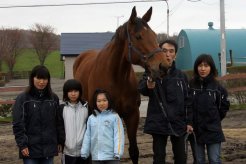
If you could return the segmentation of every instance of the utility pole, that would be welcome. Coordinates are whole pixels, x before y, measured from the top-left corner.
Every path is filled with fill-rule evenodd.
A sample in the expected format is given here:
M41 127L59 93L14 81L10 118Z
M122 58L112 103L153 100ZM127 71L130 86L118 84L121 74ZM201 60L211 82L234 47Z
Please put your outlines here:
M167 6L167 38L169 38L169 7L168 0L163 0L166 2Z
M122 16L116 16L117 21L117 25L116 30L119 26L119 19L124 17L124 15L120 15Z
M226 47L226 43L225 26L225 13L224 4L224 0L220 0L220 38L221 36L220 40L221 56L221 60L220 58L221 64L221 76L227 75L226 74Z

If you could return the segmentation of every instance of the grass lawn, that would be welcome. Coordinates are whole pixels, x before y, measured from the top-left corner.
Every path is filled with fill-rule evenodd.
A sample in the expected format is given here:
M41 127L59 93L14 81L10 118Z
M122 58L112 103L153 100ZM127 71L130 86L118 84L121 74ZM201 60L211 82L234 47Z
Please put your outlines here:
M246 110L246 104L231 104L230 106L230 110Z
M38 57L35 52L34 50L28 49L21 54L21 55L17 57L17 59L16 63L14 67L14 71L31 71L33 67L40 64ZM64 65L63 61L60 60L60 55L59 51L54 51L46 58L45 63L44 65L49 69L51 76L52 77L59 78L63 78L64 72ZM8 72L8 68L4 62L2 66L2 71L4 72Z
M12 122L12 117L0 117L0 123L8 123Z

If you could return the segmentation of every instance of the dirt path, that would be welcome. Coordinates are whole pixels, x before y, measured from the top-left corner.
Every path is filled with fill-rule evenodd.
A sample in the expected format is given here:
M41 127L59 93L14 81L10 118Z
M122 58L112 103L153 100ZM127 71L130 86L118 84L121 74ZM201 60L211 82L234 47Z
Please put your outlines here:
M223 121L223 127L226 138L226 142L222 146L222 152L223 164L246 164L246 109L244 110L230 111L227 116ZM0 164L18 164L23 163L18 158L18 150L12 134L12 128L11 124L0 124ZM140 153L139 164L151 164L153 155L152 150L152 140L151 136L143 133L143 127L145 119L147 102L148 101L144 100L141 105L140 113L142 117L141 117L137 134L138 144ZM54 92L58 95L61 100L62 97L62 87L65 79L51 79L51 85ZM22 79L20 80L14 80L6 84L6 86L15 86L13 85L23 86L28 85L28 79ZM121 163L127 164L131 164L128 154L128 141L126 136L126 143L125 152ZM172 156L170 142L167 148L167 163L172 163ZM55 157L55 164L60 163L60 157ZM189 154L189 163L192 163L191 151ZM0 92L0 98L7 95L3 95ZM16 93L10 96L16 97Z
M223 127L227 141L223 144L222 148L222 152L223 164L245 164L246 162L246 110L236 111L230 111L227 116L223 122ZM0 164L18 164L22 162L18 158L18 151L14 140L14 136L12 134L12 129L11 124L0 124ZM143 126L145 118L142 118L141 117L137 135L138 140L138 144L140 151L140 155L139 164L152 164L152 140L150 136L146 134L143 134ZM122 160L122 163L127 164L131 163L129 158L127 148L128 150L128 140L126 140L126 144L125 153ZM168 153L167 158L168 163L171 164L172 162L171 145L170 147L170 143L167 148ZM56 157L55 162L56 164L60 163L60 157ZM191 156L191 152L189 152L189 163L193 163L191 161L192 157Z

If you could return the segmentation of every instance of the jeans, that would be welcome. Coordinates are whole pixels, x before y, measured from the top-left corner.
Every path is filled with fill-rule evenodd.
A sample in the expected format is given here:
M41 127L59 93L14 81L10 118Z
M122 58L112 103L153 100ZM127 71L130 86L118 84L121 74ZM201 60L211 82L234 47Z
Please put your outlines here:
M53 159L55 158L51 157L46 157L48 158L39 158L27 159L23 159L23 163L26 164L53 164Z
M221 156L221 143L216 143L214 144L197 144L197 156L198 164L205 164L206 159L205 154L205 147L206 145L207 152L209 163L210 164L220 164L222 163L220 158Z
M153 159L153 164L165 164L166 152L166 148L168 136L166 135L164 135L152 134L153 140L153 150L154 154ZM184 164L186 163L185 152L184 136L178 137L174 136L170 136L171 141L172 145L172 149L174 156L174 164Z

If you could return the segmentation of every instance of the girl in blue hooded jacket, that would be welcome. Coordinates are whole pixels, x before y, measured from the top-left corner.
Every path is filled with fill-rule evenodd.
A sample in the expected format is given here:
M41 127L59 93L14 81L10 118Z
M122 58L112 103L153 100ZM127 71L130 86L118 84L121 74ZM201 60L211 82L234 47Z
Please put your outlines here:
M104 90L97 89L93 96L93 106L94 110L92 115L89 116L87 124L87 128L85 134L81 150L81 154L82 158L88 158L90 154L92 158L92 164L98 164L102 162L105 164L116 164L120 163L120 159L123 154L124 150L124 130L121 119L117 113L112 109L112 102L108 92Z

